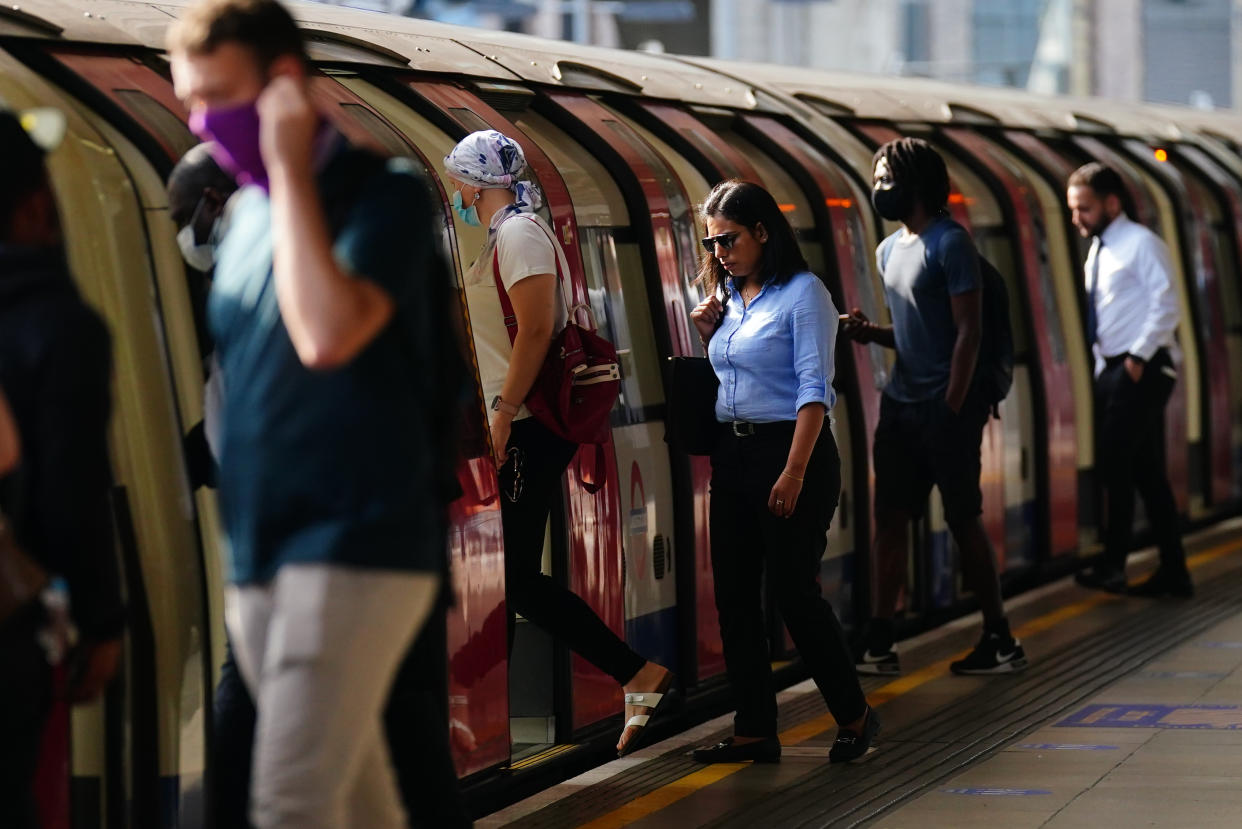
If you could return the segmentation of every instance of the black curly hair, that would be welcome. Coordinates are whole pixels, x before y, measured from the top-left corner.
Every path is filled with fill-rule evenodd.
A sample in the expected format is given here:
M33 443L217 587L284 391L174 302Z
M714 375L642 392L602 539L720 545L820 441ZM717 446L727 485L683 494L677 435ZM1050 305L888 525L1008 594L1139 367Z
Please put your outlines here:
M881 158L885 159L893 181L903 187L909 188L914 198L931 214L936 214L946 207L950 191L949 177L943 158L926 140L913 137L902 137L885 143L876 152L873 158L873 171Z

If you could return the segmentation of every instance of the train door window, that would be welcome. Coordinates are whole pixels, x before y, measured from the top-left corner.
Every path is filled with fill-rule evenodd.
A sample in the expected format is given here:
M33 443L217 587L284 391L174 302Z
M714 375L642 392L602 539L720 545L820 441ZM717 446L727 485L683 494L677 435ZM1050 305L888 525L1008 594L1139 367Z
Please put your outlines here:
M969 217L972 232L981 254L991 262L1005 278L1010 300L1010 317L1014 338L1015 360L1030 360L1031 336L1021 304L1022 288L1016 277L1018 264L999 203L981 179L952 153L941 152L954 185L949 198L963 206Z
M341 110L355 120L390 157L408 157L412 155L411 148L401 135L370 108L360 103L341 102L339 106Z
M557 167L567 185L574 207L591 304L599 330L616 345L622 366L622 386L613 420L632 424L654 419L665 399L641 257L622 195L606 168L583 147L542 116L527 109L518 116L516 125L538 142Z
M646 162L660 176L662 188L668 200L678 255L684 300L687 312L695 307L704 295L698 281L698 264L701 258L697 240L706 235L705 227L699 215L699 207L710 191L710 186L701 173L673 148L645 128L622 115L616 114L617 121L608 121L610 127L619 132L643 155ZM691 337L692 354L702 354L701 345Z
M810 270L817 274L826 274L826 263L823 247L817 234L813 215L806 195L790 174L766 153L735 132L731 129L720 131L720 136L746 157L759 173L763 184L776 200L780 209L790 222L799 241Z
M1217 246L1217 258L1220 263L1222 306L1228 332L1235 335L1242 334L1242 279L1237 278L1242 272L1238 255L1242 250L1242 215L1232 215L1237 211L1242 211L1242 184L1205 152L1194 146L1185 145L1179 148L1178 152L1211 178L1220 190L1222 202L1215 207L1212 215L1213 233ZM1210 195L1205 194L1204 198L1210 201Z
M117 89L113 91L117 99L146 126L161 137L162 141L171 148L174 154L178 158L200 141L191 133L182 118L163 104L143 91L135 89Z

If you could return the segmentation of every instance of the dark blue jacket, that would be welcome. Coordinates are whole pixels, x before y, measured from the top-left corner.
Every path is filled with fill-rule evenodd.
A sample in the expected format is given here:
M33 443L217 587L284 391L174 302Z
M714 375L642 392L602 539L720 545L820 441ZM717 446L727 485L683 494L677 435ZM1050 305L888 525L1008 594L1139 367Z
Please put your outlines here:
M120 635L124 618L110 500L111 476L106 435L110 411L111 346L108 331L97 314L83 303L69 274L63 251L23 249L0 245L0 385L14 412L22 447L22 464L0 486L0 502L11 519L20 545L48 570L65 578L69 584L73 615L84 638L99 640Z

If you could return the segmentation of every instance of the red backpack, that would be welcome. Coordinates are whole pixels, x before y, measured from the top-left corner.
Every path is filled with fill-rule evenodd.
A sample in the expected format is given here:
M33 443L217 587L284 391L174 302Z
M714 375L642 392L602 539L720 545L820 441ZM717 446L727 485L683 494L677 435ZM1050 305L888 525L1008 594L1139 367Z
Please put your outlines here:
M620 378L618 356L614 345L598 335L590 305L583 303L571 306L564 293L564 254L546 227L531 214L517 214L514 218L525 218L535 223L549 239L556 254L558 288L567 311L567 324L553 339L534 383L524 402L535 418L555 434L573 443L596 445L596 475L601 475L606 460L603 446L610 438L609 416L619 394ZM499 273L498 249L493 254L494 277L511 345L516 338L517 319ZM580 310L585 312L590 328L585 328L575 323L575 316ZM598 480L593 484L583 482L588 492L597 492L603 484Z

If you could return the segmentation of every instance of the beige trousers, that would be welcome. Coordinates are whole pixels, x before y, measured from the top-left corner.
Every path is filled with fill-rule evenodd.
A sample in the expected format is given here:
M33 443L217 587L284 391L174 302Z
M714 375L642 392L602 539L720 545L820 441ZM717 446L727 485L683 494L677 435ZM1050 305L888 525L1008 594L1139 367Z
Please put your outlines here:
M353 568L321 564L299 564L283 566L273 581L264 585L230 586L226 593L226 617L240 672L258 707L249 814L257 829L397 829L408 826L384 736L383 712L398 666L429 615L436 598L440 577L429 573Z

